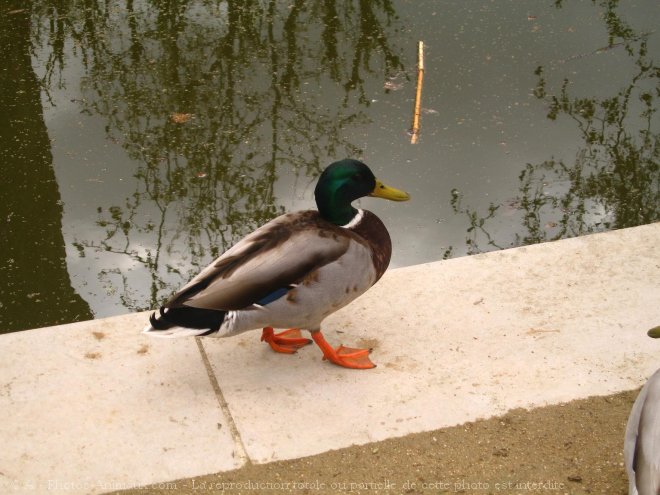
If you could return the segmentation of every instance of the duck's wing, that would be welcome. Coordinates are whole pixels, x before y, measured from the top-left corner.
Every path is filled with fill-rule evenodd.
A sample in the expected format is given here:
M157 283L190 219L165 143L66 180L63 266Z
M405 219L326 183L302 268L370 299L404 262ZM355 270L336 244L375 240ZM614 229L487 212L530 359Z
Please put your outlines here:
M260 301L274 293L300 281L308 274L321 267L338 259L347 251L352 237L342 229L324 222L315 210L280 216L258 229L240 241L211 264L185 286L166 303L165 307L185 306L217 310L235 310L245 308Z

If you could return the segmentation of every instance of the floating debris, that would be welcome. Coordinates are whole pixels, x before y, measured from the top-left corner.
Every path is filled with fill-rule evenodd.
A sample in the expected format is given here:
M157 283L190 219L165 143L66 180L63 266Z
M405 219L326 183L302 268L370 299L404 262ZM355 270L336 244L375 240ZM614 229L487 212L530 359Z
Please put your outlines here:
M187 122L190 121L193 115L188 113L175 113L177 112L170 114L170 121L177 124L182 124Z
M418 69L417 78L416 95L413 116L413 122L411 136L411 144L417 144L420 131L420 121L421 99L424 71L424 45L423 41L419 41L418 46Z
M401 83L389 80L384 82L384 89L387 90L393 91L397 91L402 89L404 85Z

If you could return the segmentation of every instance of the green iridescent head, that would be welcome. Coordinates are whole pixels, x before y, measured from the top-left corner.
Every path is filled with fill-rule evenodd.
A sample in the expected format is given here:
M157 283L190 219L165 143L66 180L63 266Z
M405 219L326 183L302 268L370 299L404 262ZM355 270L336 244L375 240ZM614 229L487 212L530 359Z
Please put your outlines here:
M358 212L351 204L354 200L367 196L379 197L395 201L406 201L411 197L405 192L387 186L377 180L371 170L362 162L352 159L345 159L333 163L324 170L319 179L315 189L315 197L318 209L322 217L326 220L337 225L347 225L355 216Z

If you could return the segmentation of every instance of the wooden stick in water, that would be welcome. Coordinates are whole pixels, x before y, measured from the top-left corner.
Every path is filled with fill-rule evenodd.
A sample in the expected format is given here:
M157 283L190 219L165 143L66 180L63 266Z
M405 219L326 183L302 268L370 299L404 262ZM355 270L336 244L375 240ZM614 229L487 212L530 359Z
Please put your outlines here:
M417 83L415 105L414 110L412 131L411 138L411 144L416 144L418 139L420 128L421 93L422 93L423 78L424 72L424 45L423 41L419 41L418 48L418 66Z

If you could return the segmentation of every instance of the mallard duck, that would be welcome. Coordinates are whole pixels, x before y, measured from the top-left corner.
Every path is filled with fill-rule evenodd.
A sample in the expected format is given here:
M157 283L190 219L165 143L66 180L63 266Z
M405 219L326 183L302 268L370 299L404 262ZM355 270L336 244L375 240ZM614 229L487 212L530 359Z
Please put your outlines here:
M340 346L335 349L325 339L320 330L323 320L361 295L379 280L389 265L391 254L391 241L387 229L376 215L366 210L354 208L351 203L361 197L369 196L401 201L409 200L408 193L383 185L364 163L350 158L332 164L323 171L314 190L317 209L290 213L279 216L245 237L218 258L169 299L159 311L150 315L150 324L143 330L148 334L168 337L189 336L229 337L249 330L262 329L261 339L278 353L293 353L313 341L302 337L301 329L307 330L327 361L346 368L367 369L375 367L369 357L370 350ZM275 334L274 328L288 329Z
M624 443L624 458L629 480L629 495L660 495L660 368L649 379L640 392L632 408L627 425Z

